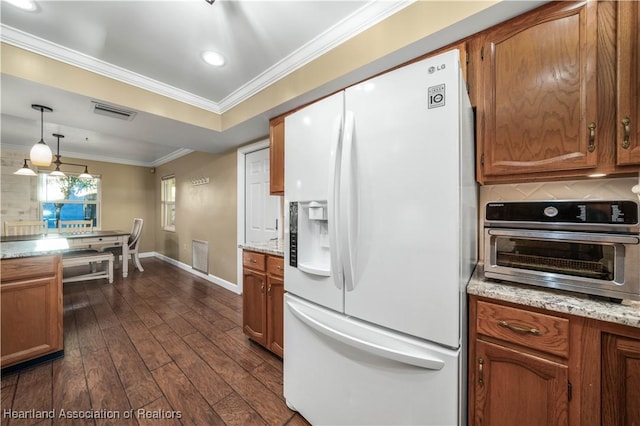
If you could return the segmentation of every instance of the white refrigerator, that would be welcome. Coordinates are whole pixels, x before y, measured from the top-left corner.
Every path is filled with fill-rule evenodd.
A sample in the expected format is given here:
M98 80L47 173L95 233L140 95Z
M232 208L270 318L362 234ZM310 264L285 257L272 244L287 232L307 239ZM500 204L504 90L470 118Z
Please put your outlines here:
M457 49L400 68L371 79L305 107L285 118L285 318L284 393L287 404L315 425L394 424L449 425L466 424L466 288L477 259L477 189L474 172L473 114L461 73Z

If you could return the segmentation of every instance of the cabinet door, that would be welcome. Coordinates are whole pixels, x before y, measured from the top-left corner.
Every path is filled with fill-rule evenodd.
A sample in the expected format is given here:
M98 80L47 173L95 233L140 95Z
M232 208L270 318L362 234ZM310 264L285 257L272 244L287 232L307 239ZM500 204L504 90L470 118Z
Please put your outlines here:
M25 361L63 349L62 326L62 293L59 275L48 276L2 283L0 295L1 305L1 340L2 344L0 365L4 367Z
M602 395L602 425L640 425L640 340L606 333L602 334Z
M474 405L475 425L527 425L531 426L562 425L568 424L568 366L512 349L476 339L475 374L475 401L471 401Z
M640 4L636 1L621 1L617 3L618 9L618 31L617 35L618 57L617 123L617 165L627 165L640 164L640 84L637 77L640 72L640 54L639 50L640 40Z
M265 275L244 268L243 273L243 330L246 335L257 342L266 345L266 279Z
M284 283L282 279L272 276L268 276L267 317L268 339L268 349L281 357L284 355L284 332L283 328L284 314Z
M270 121L270 195L284 195L284 127L284 117L278 117Z
M527 174L537 172L552 172L590 168L595 168L597 161L597 119L596 78L596 2L569 3L558 2L497 26L485 35L482 45L482 65L484 100L481 119L481 160L480 181L490 180L491 176Z

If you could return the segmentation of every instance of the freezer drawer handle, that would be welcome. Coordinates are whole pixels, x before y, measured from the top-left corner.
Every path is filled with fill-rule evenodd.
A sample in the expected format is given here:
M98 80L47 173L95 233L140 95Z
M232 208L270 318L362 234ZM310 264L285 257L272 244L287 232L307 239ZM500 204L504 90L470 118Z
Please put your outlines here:
M440 370L444 367L445 362L436 358L431 354L426 354L422 348L417 347L407 348L415 350L414 352L422 351L424 353L410 353L399 348L394 348L384 344L386 342L374 342L366 340L355 335L352 332L357 330L341 330L336 325L332 326L324 323L312 317L311 313L303 312L303 307L295 306L295 304L288 300L287 304L293 314L310 327L330 338L360 350L403 363L431 370ZM391 343L401 343L406 347L412 345L407 342L396 341Z

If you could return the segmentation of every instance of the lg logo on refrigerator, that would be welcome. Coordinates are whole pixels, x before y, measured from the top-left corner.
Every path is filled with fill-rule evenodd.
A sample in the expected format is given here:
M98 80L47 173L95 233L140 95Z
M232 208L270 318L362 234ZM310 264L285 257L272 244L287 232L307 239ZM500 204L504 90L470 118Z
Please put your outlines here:
M438 66L432 66L428 68L428 73L431 74L435 73L437 71L443 70L446 68L446 64L442 64Z
M445 90L446 84L439 84L441 85L433 86L428 88L428 109L436 108L445 106Z

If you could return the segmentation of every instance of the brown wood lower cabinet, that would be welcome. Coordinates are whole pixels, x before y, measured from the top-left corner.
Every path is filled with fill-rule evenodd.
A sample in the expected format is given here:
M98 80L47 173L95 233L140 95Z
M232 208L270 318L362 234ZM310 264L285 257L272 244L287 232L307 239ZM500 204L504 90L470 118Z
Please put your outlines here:
M282 257L273 255L243 250L243 331L249 338L262 345L280 357L284 355L283 309L284 295L284 282L283 278L284 266Z
M475 296L471 296L469 308L469 424L476 425L625 425L640 424L640 328L569 315Z
M63 350L63 314L62 291L62 269L60 256L39 256L4 260L0 261L1 269L0 293L1 309L1 355L0 364L2 368L8 367L40 357L58 352Z

